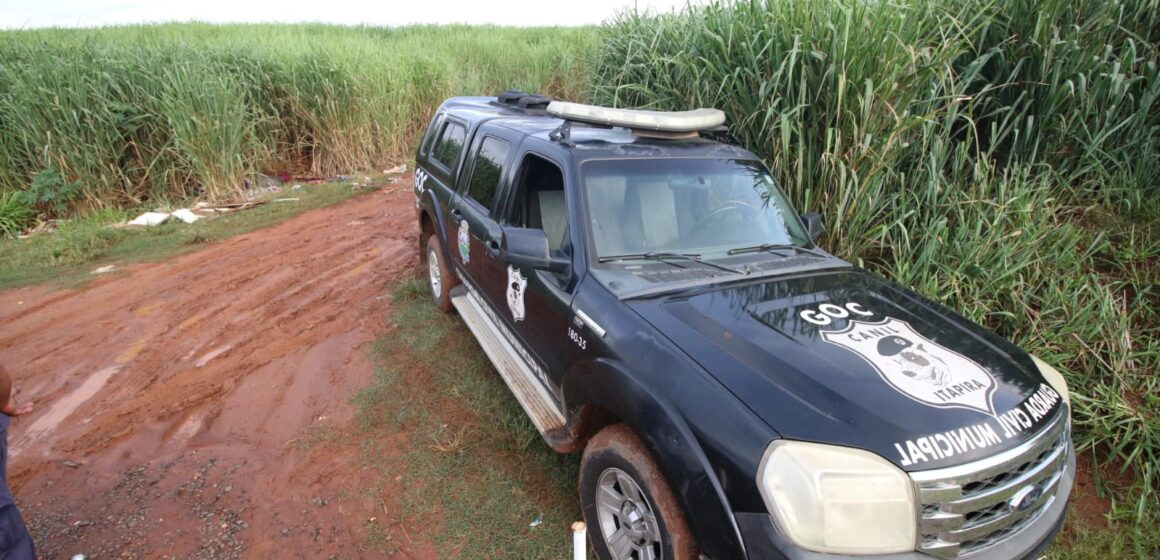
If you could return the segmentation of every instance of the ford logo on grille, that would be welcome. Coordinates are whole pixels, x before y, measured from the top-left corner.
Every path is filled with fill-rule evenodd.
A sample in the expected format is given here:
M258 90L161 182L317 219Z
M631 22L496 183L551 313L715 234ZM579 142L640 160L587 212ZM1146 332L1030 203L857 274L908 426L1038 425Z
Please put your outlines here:
M1034 505L1043 493L1043 488L1036 484L1029 484L1016 492L1007 502L1007 508L1009 512L1014 513L1025 511Z

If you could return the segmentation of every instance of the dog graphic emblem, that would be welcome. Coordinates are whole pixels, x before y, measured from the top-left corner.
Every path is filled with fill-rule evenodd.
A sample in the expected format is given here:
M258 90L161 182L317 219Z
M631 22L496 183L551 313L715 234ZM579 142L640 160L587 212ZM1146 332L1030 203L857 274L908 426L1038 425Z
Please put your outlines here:
M527 280L519 270L509 265L508 270L507 302L513 317L514 321L521 321L525 319L525 311L524 298L527 282Z
M470 262L470 232L468 222L465 220L461 220L459 225L457 237L459 253L462 261L465 265Z
M940 345L921 335L904 321L888 317L880 322L867 322L850 320L845 328L835 331L822 331L821 335L825 341L842 347L855 353L872 366L883 380L896 390L914 400L936 408L962 408L975 410L994 416L995 412L991 399L996 386L995 378L985 369L972 360Z

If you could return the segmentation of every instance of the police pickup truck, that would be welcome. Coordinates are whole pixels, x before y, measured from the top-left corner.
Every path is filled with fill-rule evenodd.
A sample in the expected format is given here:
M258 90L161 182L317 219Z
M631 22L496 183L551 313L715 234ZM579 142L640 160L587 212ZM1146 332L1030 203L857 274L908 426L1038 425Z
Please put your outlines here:
M797 214L760 159L730 141L721 111L656 112L615 109L555 101L536 95L508 92L497 97L455 97L440 105L419 146L413 185L422 259L436 306L445 311L456 309L549 446L560 452L582 452L579 498L597 556L608 559L787 558L1033 558L1049 544L1062 522L1075 471L1068 388L1057 370L1009 342L930 300L831 255L814 244L823 227L819 214Z

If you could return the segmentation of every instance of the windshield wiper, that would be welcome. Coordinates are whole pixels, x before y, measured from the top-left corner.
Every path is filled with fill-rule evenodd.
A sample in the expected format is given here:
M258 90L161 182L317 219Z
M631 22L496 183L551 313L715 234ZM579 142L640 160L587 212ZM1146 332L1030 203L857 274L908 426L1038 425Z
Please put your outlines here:
M827 257L829 256L815 249L806 248L794 244L776 243L765 243L757 245L749 246L731 249L726 253L731 256L739 254L757 252L765 252L780 249L792 249L801 252L821 257Z
M724 271L737 274L745 274L743 271L702 259L701 254L691 253L657 252L644 252L619 255L602 256L598 258L598 262L603 263L622 260L656 260L664 262L670 260L692 261L708 265L714 268Z

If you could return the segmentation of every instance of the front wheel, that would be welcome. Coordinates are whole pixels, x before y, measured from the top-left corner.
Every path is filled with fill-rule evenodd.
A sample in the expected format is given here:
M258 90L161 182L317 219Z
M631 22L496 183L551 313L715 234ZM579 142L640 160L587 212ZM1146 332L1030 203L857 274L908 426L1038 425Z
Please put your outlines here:
M699 555L698 548L677 501L654 460L641 440L625 424L617 424L603 429L588 442L581 461L579 488L582 508L596 555L603 560L696 560Z
M450 292L459 283L445 259L442 244L437 234L430 234L426 244L426 260L429 286L431 290L434 303L440 311L450 312L453 307L450 298Z

